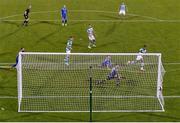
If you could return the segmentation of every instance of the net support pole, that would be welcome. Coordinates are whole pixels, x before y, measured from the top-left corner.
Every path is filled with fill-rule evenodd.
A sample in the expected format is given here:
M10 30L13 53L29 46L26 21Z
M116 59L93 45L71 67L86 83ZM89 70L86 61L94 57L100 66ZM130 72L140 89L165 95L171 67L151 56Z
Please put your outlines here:
M162 54L158 55L158 71L157 84L157 95L156 93L157 98L159 98L161 86L162 85L161 82L161 55Z
M89 84L89 97L90 95L89 99L90 97L89 102L90 100L89 104L90 112L89 111L90 115L89 119L90 117L89 121L92 122L92 66L88 67L90 68L90 72L89 81L90 79Z
M22 97L22 56L20 51L19 54L17 68L17 74L18 84L17 82L18 86L18 112L20 112L21 103Z

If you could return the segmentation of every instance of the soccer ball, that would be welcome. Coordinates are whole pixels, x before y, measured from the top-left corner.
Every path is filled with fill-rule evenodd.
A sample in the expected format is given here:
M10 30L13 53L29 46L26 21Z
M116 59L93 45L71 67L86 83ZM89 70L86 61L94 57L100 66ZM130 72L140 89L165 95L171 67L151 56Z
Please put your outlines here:
M2 106L1 109L3 112L5 110Z
M131 62L132 61L128 61L127 64L130 64Z
M144 71L144 68L142 67L139 69L142 71Z

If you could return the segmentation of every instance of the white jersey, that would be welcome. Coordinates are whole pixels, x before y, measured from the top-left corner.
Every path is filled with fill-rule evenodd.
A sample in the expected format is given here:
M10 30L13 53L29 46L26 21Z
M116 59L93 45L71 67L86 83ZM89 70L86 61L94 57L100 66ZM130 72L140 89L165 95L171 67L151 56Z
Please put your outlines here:
M122 4L121 6L120 4L120 11L125 11L126 9L126 5Z
M87 31L89 40L91 41L95 40L94 31L92 27L90 28L88 28Z
M143 53L139 52L136 58L137 61L142 60L143 60Z
M68 40L66 48L66 53L71 53L72 47L72 41L70 40Z
M88 36L94 35L94 31L92 27L87 29Z
M145 48L141 48L140 47L139 52L144 53L148 52L147 51Z
M126 15L126 5L125 4L121 4L119 10L119 15Z

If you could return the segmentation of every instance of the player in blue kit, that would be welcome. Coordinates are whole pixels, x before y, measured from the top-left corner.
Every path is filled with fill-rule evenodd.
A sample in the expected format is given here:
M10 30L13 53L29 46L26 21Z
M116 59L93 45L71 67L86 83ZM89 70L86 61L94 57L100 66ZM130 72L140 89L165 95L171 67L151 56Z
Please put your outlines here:
M12 68L14 68L18 65L19 59L19 53L18 54L16 57L16 62L13 66L12 64ZM24 51L26 50L23 48L21 48L19 52L25 52Z
M120 85L120 81L123 79L127 79L126 78L121 76L118 71L119 71L119 65L116 65L116 66L112 68L110 73L108 75L106 80L98 80L97 79L96 84L101 84L106 82L107 81L111 80L115 80L116 86L119 86Z
M67 26L67 13L68 15L67 9L65 4L61 10L61 14L62 22L62 26Z
M126 14L127 8L125 4L123 2L120 6L119 11L119 15L121 15L125 16Z
M123 77L119 74L118 70L119 72L119 65L115 65L117 66L113 67L107 78L107 80L111 80L114 79L117 86L119 86L120 82L121 79L125 79L125 77Z
M107 67L109 70L112 66L111 59L110 55L109 57L108 55L102 63L101 66L103 67Z

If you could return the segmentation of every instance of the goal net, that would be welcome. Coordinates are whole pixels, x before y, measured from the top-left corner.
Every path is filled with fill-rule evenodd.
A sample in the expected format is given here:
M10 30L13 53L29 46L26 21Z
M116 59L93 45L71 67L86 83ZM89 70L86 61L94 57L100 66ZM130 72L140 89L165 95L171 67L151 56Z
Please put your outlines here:
M68 64L67 61L67 54L65 53L19 52L19 63L17 68L18 74L18 111L21 112L89 112L91 107L93 112L153 112L164 111L164 102L162 92L162 84L165 71L162 65L161 58L161 54L157 53L147 53L142 55L142 61L136 61L137 53L72 53L68 55ZM115 75L111 74L114 68L116 70ZM92 90L90 90L90 82L92 85ZM104 63L109 57L109 62ZM92 107L89 105L92 100ZM90 81L89 77L92 77L92 81ZM92 96L90 99L90 94L92 91Z

